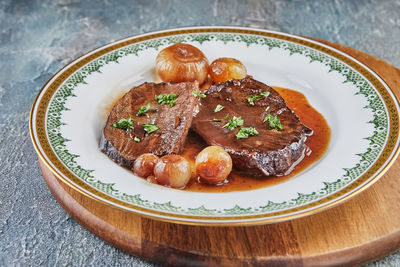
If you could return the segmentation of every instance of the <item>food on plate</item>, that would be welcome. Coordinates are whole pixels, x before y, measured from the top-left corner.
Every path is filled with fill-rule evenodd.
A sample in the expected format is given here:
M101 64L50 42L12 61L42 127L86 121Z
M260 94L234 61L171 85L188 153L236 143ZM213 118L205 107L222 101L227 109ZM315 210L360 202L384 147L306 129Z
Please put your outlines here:
M231 79L242 79L246 77L247 73L247 71L244 65L239 60L232 58L218 58L211 63L209 67L209 73L213 81L218 83L227 81Z
M165 186L169 186L173 188L184 188L190 180L191 174L191 170L190 163L184 157L177 155L166 155L161 158L157 163L154 168L154 175L157 182L158 183Z
M207 59L203 53L197 48L189 44L178 43L165 48L156 56L156 72L164 82L184 82L191 81L191 82L198 81L200 85L205 81L208 75L208 68L209 64Z
M232 160L229 154L225 150L218 146L208 146L199 153L196 158L195 163L196 172L199 178L200 182L211 184L218 184L222 183L226 180L232 169Z
M200 109L192 123L192 129L200 135L208 144L220 146L232 156L234 168L253 175L276 176L287 174L304 156L307 147L305 143L308 136L312 135L313 131L302 123L293 111L288 108L283 98L272 88L249 77L239 80L230 80L226 82L215 84L203 92L207 96L200 100ZM221 105L223 109L215 112Z
M198 106L199 97L194 96L192 92L198 92L198 82L183 82L181 83L145 83L130 90L114 105L108 117L100 139L100 146L101 150L117 163L132 170L133 163L136 158L145 153L150 153L160 156L171 154L179 154L185 141L187 135L193 118L194 108Z
M182 189L191 183L217 185L227 184L232 178L230 174L233 168L246 175L257 176L281 176L290 173L309 151L305 141L313 134L313 130L303 124L294 112L287 106L285 101L277 91L247 75L247 70L239 60L232 58L218 58L208 67L208 60L200 50L188 44L176 44L161 50L156 59L156 70L164 83L145 83L130 90L112 108L101 136L100 147L111 159L152 183L174 188ZM178 154L183 151L189 128L199 136L195 156L186 153L184 157ZM201 92L198 85L203 83Z
M151 153L146 153L141 155L134 161L133 168L134 173L141 177L146 178L154 174L154 168L160 158L157 156Z

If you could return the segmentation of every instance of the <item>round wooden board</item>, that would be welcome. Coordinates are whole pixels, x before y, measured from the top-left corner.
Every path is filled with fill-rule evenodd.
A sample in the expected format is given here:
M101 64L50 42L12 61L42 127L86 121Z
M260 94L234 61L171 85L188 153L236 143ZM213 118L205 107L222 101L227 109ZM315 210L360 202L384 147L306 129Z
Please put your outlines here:
M368 189L341 205L317 214L294 220L280 223L254 226L218 227L190 226L168 223L140 217L132 213L110 207L83 195L57 179L41 160L39 161L43 175L53 195L71 216L94 234L117 247L142 258L167 265L182 266L261 266L265 265L272 266L328 266L357 265L373 261L394 252L400 248L400 160L396 161L386 174L376 183ZM321 41L351 55L368 66L381 76L397 95L400 95L400 70L381 60L353 49L329 42Z

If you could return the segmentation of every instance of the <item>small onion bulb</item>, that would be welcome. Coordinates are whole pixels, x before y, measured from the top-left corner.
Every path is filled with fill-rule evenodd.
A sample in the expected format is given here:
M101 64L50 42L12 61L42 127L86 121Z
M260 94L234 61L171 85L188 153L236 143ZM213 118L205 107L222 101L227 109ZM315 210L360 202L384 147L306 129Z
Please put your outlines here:
M184 157L177 155L167 155L162 157L157 163L154 168L154 174L156 179L158 183L162 185L167 186L174 188L184 188L190 180L191 174L191 170L190 163Z
M195 165L197 174L199 178L200 182L211 184L220 184L224 182L230 173L232 169L232 160L229 154L225 150L220 147L216 146L208 146L199 153L196 158Z
M203 53L197 48L191 45L182 43L177 43L160 51L156 59L156 69L157 73L164 82L191 82L198 81L200 85L205 81L208 75L208 68L209 64L207 59Z
M159 157L153 154L149 153L146 153L141 155L134 161L133 168L134 173L140 177L145 178L146 178L154 173L154 168L156 164L159 161Z
M242 63L242 62L236 59L232 58L218 58L211 63L209 67L209 73L213 81L218 83L227 81L231 79L242 79L246 77L247 73L247 71L245 67Z

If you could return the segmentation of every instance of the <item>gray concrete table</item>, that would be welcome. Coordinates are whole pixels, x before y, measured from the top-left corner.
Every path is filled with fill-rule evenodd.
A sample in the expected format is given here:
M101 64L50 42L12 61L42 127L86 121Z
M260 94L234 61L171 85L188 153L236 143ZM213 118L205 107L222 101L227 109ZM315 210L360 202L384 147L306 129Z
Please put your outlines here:
M174 1L91 1L83 2L71 0L21 1L0 1L0 207L0 266L27 265L45 265L49 266L82 265L152 266L152 264L124 253L102 241L75 222L61 207L49 192L38 167L37 157L30 140L28 126L29 111L35 96L47 80L58 70L71 60L94 48L125 37L151 31L176 27L200 25L219 25L248 26L314 37L346 45L365 52L400 67L400 1L262 1L250 0L238 2L210 0ZM400 266L400 252L371 264L371 266Z

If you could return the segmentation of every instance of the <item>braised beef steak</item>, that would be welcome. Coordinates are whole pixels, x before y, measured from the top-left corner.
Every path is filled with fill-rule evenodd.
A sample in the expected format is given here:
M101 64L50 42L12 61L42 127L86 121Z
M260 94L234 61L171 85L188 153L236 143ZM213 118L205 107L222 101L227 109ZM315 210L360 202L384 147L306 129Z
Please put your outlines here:
M182 147L192 122L194 107L198 105L198 98L192 95L192 91L199 92L198 83L185 82L183 83L145 83L139 86L133 88L122 97L113 107L109 115L101 136L100 145L101 150L117 163L123 166L130 168L137 157L144 153L152 153L156 155L161 156L168 154L178 154ZM161 94L173 94L178 95L173 106L166 104L159 104L155 97ZM112 125L122 119L129 119L130 117L134 121L133 126L135 128L126 130L113 127ZM143 124L153 124L161 128L149 134L144 129ZM144 115L138 116L138 111L142 106L146 106L150 102L150 108Z
M312 130L302 124L294 112L288 108L283 98L272 88L249 77L239 80L232 80L214 85L204 91L206 97L201 99L199 112L193 120L192 127L209 145L217 145L222 147L231 155L235 168L257 175L261 174L266 176L287 174L304 156L306 148L305 141L307 137L312 134ZM258 131L258 135L238 140L236 136L240 128L253 127ZM240 117L244 120L243 125L232 130L227 127L223 127L233 116ZM283 127L281 130L277 128L272 129L268 121L264 122L267 114L278 117ZM225 106L222 110L215 112L217 105ZM214 118L219 119L224 118L228 114L228 118L223 121L213 121Z

